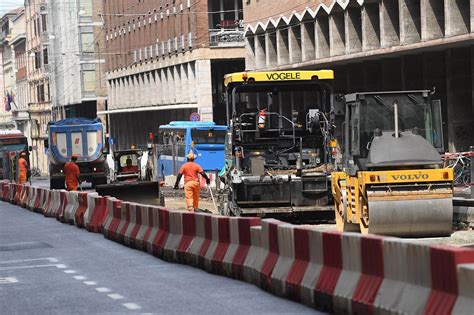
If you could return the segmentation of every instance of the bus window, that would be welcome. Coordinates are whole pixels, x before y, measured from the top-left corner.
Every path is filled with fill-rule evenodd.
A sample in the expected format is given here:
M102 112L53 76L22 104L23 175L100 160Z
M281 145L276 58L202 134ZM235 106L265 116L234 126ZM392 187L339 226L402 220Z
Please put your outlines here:
M226 131L224 130L192 130L191 136L195 144L224 144L225 142Z

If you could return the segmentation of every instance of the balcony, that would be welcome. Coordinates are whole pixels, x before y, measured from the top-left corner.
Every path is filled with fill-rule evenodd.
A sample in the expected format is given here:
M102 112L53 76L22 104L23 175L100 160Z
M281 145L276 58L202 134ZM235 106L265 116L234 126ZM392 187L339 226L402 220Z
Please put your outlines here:
M245 38L243 28L237 27L239 28L225 29L209 29L210 43L210 47L244 47L245 42L244 41Z

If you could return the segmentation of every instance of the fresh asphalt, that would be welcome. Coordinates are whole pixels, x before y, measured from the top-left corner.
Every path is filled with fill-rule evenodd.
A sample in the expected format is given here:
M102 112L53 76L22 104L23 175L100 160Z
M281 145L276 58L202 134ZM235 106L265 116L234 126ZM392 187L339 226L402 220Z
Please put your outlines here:
M220 276L213 275L192 267L165 262L144 252L131 249L106 239L101 234L91 233L73 226L62 224L55 220L0 201L0 302L2 314L101 313L188 313L197 314L210 313L227 314L244 313L248 314L263 313L315 313L315 311L300 304L274 296L250 284Z

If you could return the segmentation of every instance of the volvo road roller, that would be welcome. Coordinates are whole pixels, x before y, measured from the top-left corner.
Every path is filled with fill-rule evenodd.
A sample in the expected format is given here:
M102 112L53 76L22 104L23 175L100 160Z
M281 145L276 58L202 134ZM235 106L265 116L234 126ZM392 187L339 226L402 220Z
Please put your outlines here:
M453 210L452 202L453 190L453 176L452 169L443 168L440 153L443 149L440 101L431 100L432 93L427 90L415 91L360 93L345 95L345 121L343 125L343 171L332 173L331 180L332 193L335 201L335 216L338 230L408 237L443 236L451 234Z

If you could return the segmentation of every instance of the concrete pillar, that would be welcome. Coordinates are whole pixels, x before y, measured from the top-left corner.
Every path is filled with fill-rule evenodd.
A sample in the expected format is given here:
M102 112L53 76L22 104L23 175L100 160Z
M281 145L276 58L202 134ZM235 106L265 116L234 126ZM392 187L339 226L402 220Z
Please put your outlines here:
M364 51L369 50L376 49L380 48L380 24L379 3L365 3L362 9L362 45Z
M330 39L329 28L329 17L325 13L316 16L316 21L315 25L316 29L315 33L316 51L316 59L327 57L330 55L330 42L329 37Z
M302 58L301 36L301 26L299 23L298 25L290 27L288 32L289 34L288 40L289 42L289 57L290 63L297 63L301 62Z
M191 103L196 103L198 102L197 95L197 85L196 66L196 62L194 61L189 63L190 86L191 98Z
M278 29L277 32L277 59L278 65L285 65L289 63L289 56L288 29L284 28L286 29Z
M163 78L162 69L157 69L156 72L155 80L157 87L157 103L158 105L162 105L164 102L164 83Z
M315 22L312 20L302 22L301 27L301 35L302 57L302 61L307 61L312 60L316 58L315 49Z
M441 38L443 38L444 34L445 25L444 6L443 1L437 0L421 0L421 33L423 41Z
M246 69L248 70L255 69L256 64L255 47L255 41L254 36L246 36L245 41L246 39L245 49L246 47L246 56L245 60L246 64Z
M198 87L197 104L199 109L201 113L201 121L212 121L213 117L212 108L212 90L211 67L211 63L209 59L202 60L196 60L196 74Z
M170 103L169 100L169 92L170 88L168 80L168 71L166 67L165 68L161 68L162 95L163 95L162 101L162 105L167 105Z
M421 19L420 4L420 0L400 0L399 3L400 25L400 40L401 44L408 44L418 42L421 40Z
M255 45L255 67L256 69L260 69L265 68L266 64L265 47L265 34L259 34L255 36L254 35Z
M175 103L180 104L182 104L183 103L182 98L182 88L181 69L181 65L177 65L173 67L174 72L175 90Z
M176 80L174 74L174 70L175 66L171 66L167 68L168 72L168 81L170 85L169 96L169 104L176 104Z
M183 96L182 100L185 104L189 103L190 98L189 97L189 88L188 86L189 82L188 71L188 67L189 63L184 63L181 67L181 79L183 91Z
M266 38L265 43L266 47L265 48L266 52L265 57L266 55L266 67L273 67L277 65L277 35L275 30L270 30L265 34Z
M470 0L445 0L444 4L445 16L445 21L446 37L469 33L471 29L470 21L471 23L470 8L471 10Z
M354 6L352 7L348 7L345 12L345 24L346 54L352 54L350 53L360 52L362 49L362 39L361 8L358 6Z
M329 17L329 21L330 55L332 56L343 55L345 52L345 34L344 30L345 26L344 19L344 13L341 11L337 12L333 12Z

